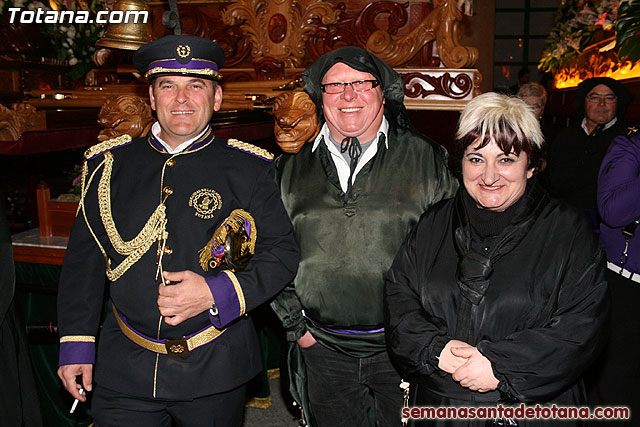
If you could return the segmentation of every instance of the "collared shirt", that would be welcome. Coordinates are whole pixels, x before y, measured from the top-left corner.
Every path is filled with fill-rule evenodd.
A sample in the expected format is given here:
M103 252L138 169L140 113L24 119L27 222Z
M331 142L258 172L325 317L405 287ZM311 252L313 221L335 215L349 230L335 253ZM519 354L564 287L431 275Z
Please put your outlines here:
M603 131L609 128L614 125L617 121L617 117L614 117L612 120L605 124L601 131ZM590 134L587 127L587 119L585 116L582 121L581 126L584 131L588 136Z
M180 153L186 149L190 145L199 138L202 137L209 127L210 126L206 126L200 134L195 137L188 140L182 143L174 149L172 148L159 136L161 131L161 126L157 120L152 126L151 131L154 136L157 140L166 149L167 153L172 154Z
M315 140L311 151L316 150L322 140L330 153L333 161L336 167L341 187L344 192L347 192L350 170L350 166L338 149L329 139L330 132L326 122L322 128ZM363 154L359 160L353 175L354 182L358 173L370 159L374 157L377 152L379 139L381 135L385 135L385 148L388 149L388 133L389 125L385 116L377 133L377 137L373 140L371 145Z

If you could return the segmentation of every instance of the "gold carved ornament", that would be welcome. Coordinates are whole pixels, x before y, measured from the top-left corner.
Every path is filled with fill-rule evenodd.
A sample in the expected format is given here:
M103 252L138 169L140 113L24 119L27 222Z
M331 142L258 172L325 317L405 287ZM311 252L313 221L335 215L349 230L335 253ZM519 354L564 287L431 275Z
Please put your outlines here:
M478 49L473 47L460 46L460 38L459 23L462 18L462 13L456 0L434 0L434 9L415 29L405 36L394 38L386 31L379 30L371 34L366 44L366 49L375 54L394 68L407 62L414 56L428 43L435 39L439 55L446 68L472 68L478 61Z
M10 109L0 104L0 141L18 141L24 132L31 131L46 130L46 119L44 111L37 111L35 107L29 104L13 103Z
M300 151L304 144L315 139L320 130L316 109L315 105L307 93L302 91L285 91L276 97L273 104L274 126L274 135L277 143L284 152L294 154Z
M109 97L102 106L98 118L98 123L104 128L99 132L98 140L103 141L122 136L126 134L133 138L145 136L149 131L154 121L150 106L140 97L133 95L118 95Z
M301 65L306 52L305 45L310 36L314 34L318 26L318 22L325 24L332 24L337 23L341 11L334 8L331 3L313 0L286 1L282 0L240 0L228 6L222 17L225 24L230 26L239 23L242 31L251 41L253 62L269 57L283 62L286 68L294 68ZM274 22L284 26L276 39L269 31L273 29Z

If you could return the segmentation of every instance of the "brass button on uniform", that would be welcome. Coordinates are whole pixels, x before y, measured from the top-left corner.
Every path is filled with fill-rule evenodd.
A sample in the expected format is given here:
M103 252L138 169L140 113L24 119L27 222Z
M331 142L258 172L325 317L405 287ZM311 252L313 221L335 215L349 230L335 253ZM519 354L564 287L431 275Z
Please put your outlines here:
M171 255L173 251L172 250L169 246L165 246L163 250L163 253L166 255Z
M163 193L167 195L171 195L173 193L173 189L169 186L165 186L163 189Z
M175 159L171 158L172 159L168 159L166 163L168 167L174 167L176 163Z

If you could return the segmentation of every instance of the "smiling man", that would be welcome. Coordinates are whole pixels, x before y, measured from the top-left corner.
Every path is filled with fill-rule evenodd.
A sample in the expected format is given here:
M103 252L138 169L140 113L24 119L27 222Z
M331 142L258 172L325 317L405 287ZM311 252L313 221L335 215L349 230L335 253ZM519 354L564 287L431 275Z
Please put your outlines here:
M622 121L632 96L622 83L607 77L588 78L579 85L576 100L575 122L557 136L549 148L548 169L551 196L563 199L583 210L593 222L594 229L598 228L599 219L596 208L597 179L600 165L611 142L615 137L627 133L628 128Z
M433 204L456 193L457 183L446 167L446 150L415 131L409 122L403 103L404 95L402 77L375 55L356 47L346 47L323 55L302 74L306 91L317 107L321 129L314 142L304 145L298 154L284 154L277 162L278 179L285 206L293 223L297 240L301 248L301 265L294 282L271 305L282 320L291 344L290 362L297 367L290 377L297 379L306 377L308 381L296 381L293 392L303 407L309 425L325 427L380 425L391 427L400 425L400 411L403 397L399 376L391 364L386 351L383 323L383 294L384 276L403 240L424 210Z
M299 257L292 228L274 181L273 155L258 147L234 139L224 140L215 137L209 122L222 103L219 68L225 61L223 50L213 41L191 36L166 36L140 48L133 57L135 67L149 80L150 103L158 118L147 137L132 140L127 134L91 147L85 154L82 198L65 257L58 296L58 315L61 346L58 375L71 395L84 403L86 392L93 392L91 412L100 427L144 426L241 426L245 395L245 384L260 371L260 352L252 322L245 314L274 296L294 277ZM107 276L109 300L104 322L100 323Z

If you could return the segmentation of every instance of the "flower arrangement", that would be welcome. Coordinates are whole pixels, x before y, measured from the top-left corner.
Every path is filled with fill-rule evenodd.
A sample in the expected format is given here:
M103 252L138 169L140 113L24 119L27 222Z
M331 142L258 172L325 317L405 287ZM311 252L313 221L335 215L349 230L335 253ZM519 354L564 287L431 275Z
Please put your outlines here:
M26 24L30 25L37 25L39 31L50 41L52 50L56 52L58 59L70 65L69 77L74 80L82 78L94 65L92 57L95 50L95 43L102 36L104 29L102 25L93 23L72 23L64 22L62 23L54 23ZM75 12L81 10L89 11L92 22L95 21L95 15L99 9L103 8L104 4L102 0L71 0L69 9L65 4L53 0L48 3L53 6L53 10L70 10ZM33 11L37 9L52 10L52 7L46 5L39 1L19 0L0 0L0 14L6 13L10 6Z
M578 55L594 41L594 36L601 30L613 30L621 0L564 0L561 5L556 16L555 24L546 43L538 68L546 72L553 72Z

